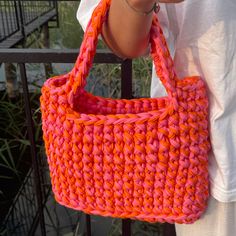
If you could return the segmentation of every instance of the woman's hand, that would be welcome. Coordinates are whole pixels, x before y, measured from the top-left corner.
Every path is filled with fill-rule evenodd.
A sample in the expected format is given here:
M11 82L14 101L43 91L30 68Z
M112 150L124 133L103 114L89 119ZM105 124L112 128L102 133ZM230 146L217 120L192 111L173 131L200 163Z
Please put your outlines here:
M153 9L154 3L159 1L155 0L112 0L109 12L107 21L104 22L102 34L105 42L112 51L119 56L125 58L133 58L138 56L143 55L148 47L149 39L149 34L152 22L153 16L151 9ZM159 0L160 3L179 3L185 0ZM139 14L142 13L149 13L147 14Z

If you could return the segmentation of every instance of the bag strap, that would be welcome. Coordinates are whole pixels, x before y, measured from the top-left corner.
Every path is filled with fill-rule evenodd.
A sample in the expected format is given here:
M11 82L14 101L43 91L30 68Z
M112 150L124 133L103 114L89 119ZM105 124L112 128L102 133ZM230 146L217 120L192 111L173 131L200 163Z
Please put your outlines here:
M89 22L84 35L83 41L80 48L80 52L74 67L70 73L66 91L70 92L69 101L72 106L72 104L74 99L78 93L78 90L84 88L86 84L86 79L89 73L96 52L96 48L98 40L98 37L102 30L102 25L105 20L107 13L111 3L111 0L101 0L98 5L93 12L92 16ZM176 109L178 105L177 103L176 84L177 78L176 73L174 68L174 64L169 52L166 41L161 28L158 21L156 14L154 14L153 20L150 33L151 54L156 68L156 72L165 88L170 99Z

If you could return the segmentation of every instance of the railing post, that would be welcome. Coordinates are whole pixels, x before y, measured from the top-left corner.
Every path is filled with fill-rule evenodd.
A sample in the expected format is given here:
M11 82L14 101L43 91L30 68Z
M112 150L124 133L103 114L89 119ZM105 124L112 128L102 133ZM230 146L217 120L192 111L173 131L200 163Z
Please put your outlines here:
M163 226L163 236L176 236L175 226L174 224L164 223Z
M127 59L123 61L121 65L121 98L131 99L132 97L132 61L131 59ZM129 219L126 219L122 220L122 236L131 236L131 220Z
M14 4L15 14L17 27L17 31L20 30L20 24L18 20L18 11L17 4L17 0L14 0Z
M132 98L132 61L131 59L127 59L123 61L121 65L121 98L125 98L129 99Z
M131 226L131 220L129 219L125 219L123 220L122 221L122 236L131 236L131 231L132 233Z
M43 48L50 48L49 31L48 22L42 26L42 30L41 33ZM53 70L52 65L51 63L44 63L45 73L47 78L48 78L53 74Z
M28 135L30 142L30 146L31 150L33 167L34 173L34 180L35 184L37 201L38 207L39 221L40 219L41 234L42 236L46 236L45 223L43 209L43 205L42 188L40 179L40 175L38 163L37 159L36 146L35 140L34 125L33 121L32 116L28 86L26 73L25 64L21 63L19 63L20 69L20 75L22 82L24 99L25 105L25 109L27 124Z
M54 6L53 4L53 6L56 10L56 24L57 22L56 27L59 27L59 15L58 4L58 0L57 0L53 1Z
M88 214L86 214L86 228L87 234L85 235L89 236L92 236L91 231L91 216Z

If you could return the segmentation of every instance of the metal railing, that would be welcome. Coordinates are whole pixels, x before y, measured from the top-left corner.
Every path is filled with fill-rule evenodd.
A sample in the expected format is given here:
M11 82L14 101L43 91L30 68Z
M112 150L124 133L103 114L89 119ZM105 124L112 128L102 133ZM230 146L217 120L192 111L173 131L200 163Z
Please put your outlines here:
M0 0L0 42L5 40L14 34L18 32L25 36L25 27L31 23L35 21L40 17L46 14L54 9L57 9L57 0L39 1L33 0L35 1L15 0Z
M4 40L8 37L9 37L15 33L20 30L20 28L18 16L18 10L17 1L0 1L0 42Z
M40 16L47 13L52 10L56 7L56 1L50 0L48 1L19 1L19 5L22 12L23 20L23 25L27 25L38 18Z
M45 206L45 190L42 184L42 180L40 171L41 169L40 163L38 162L36 150L34 130L34 125L32 117L32 111L29 97L28 84L28 80L27 80L25 63L74 63L78 54L77 50L64 50L34 49L0 49L0 63L17 63L20 68L20 72L23 88L26 118L28 125L28 135L31 146L32 164L34 172L34 179L35 195L37 202L37 209L35 212L35 222L39 221L41 228L41 235L46 236L44 215L43 211ZM94 63L98 63L121 64L121 98L132 98L132 60L123 60L106 50L98 50L95 56ZM122 220L122 236L130 236L132 231L131 226L131 220ZM164 224L164 236L175 236L174 226L169 224ZM87 235L91 236L91 225L90 216L86 214ZM32 227L29 227L30 231L24 235L34 235L33 232ZM12 214L14 214L14 207L12 207ZM10 214L9 212L8 218L10 221Z

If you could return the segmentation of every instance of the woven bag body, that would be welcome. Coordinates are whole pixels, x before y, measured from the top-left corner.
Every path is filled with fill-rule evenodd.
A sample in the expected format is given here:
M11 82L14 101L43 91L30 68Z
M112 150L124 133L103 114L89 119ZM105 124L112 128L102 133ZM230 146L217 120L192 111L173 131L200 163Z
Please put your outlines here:
M54 77L46 81L42 89L41 104L43 127L43 135L45 143L53 191L58 202L65 206L92 214L124 218L138 219L150 222L191 223L198 219L205 209L208 196L208 183L207 154L210 147L208 133L208 103L205 86L200 77L193 77L178 79L175 73L173 63L168 50L156 16L154 16L150 38L151 52L157 73L166 89L168 96L159 98L124 100L126 99L111 99L94 96L84 90L86 80L96 49L98 35L101 31L101 27L111 0L102 0L94 11L86 31L79 55L74 68L69 74Z

